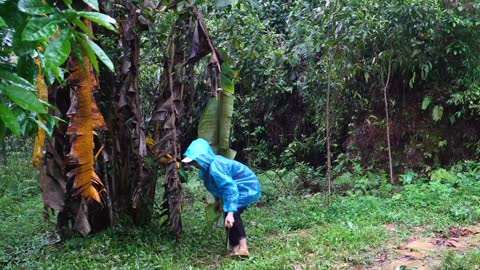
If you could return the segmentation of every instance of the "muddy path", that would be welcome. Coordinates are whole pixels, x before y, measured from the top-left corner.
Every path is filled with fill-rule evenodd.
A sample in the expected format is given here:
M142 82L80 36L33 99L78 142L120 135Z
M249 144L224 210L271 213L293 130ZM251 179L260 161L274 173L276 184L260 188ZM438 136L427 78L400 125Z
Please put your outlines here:
M434 237L421 237L421 227L410 236L408 240L397 246L388 248L387 251L381 253L376 256L372 265L365 267L359 267L355 270L371 270L375 269L388 270L397 270L401 269L407 270L414 269L419 270L436 269L441 266L442 260L442 255L449 251L460 253L466 252L472 249L480 246L480 224L473 226L468 226L456 228L450 228L448 231L436 233Z

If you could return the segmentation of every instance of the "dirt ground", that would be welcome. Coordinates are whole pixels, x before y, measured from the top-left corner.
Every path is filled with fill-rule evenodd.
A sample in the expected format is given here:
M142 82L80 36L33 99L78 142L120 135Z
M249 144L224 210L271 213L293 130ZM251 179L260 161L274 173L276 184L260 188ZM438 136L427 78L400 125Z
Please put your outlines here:
M374 264L367 267L356 269L369 270L377 269L386 270L413 269L421 270L434 269L441 265L442 256L441 255L448 251L454 251L460 253L468 250L472 248L480 246L480 225L466 227L454 228L430 238L420 237L420 228L407 241L396 247L392 247L389 251L379 254L374 260ZM393 230L395 225L387 225L387 230Z

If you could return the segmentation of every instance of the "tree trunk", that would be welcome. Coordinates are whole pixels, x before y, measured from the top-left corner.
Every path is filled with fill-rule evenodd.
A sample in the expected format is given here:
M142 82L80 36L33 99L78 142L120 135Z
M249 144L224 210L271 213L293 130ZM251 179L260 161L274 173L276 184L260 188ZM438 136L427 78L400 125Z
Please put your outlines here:
M163 214L167 216L167 223L172 234L178 238L182 231L182 227L181 212L183 200L183 191L178 171L177 160L181 159L180 140L181 127L182 121L179 120L184 117L184 108L185 96L193 96L192 74L193 76L193 65L187 64L190 34L192 21L192 14L183 12L177 20L172 30L169 41L168 49L167 51L171 54L165 57L164 72L162 75L161 90L156 99L156 106L152 118L152 123L155 123L155 128L156 132L155 137L158 143L155 147L155 152L162 156L169 155L171 158L166 165L166 170L164 186L164 201L161 206L166 210Z
M331 172L332 168L331 161L331 108L330 104L331 100L331 69L330 71L331 65L330 60L329 58L328 79L327 93L326 112L326 130L327 152L327 171L328 191L327 202L329 206L331 202L332 184L332 179Z
M54 132L53 141L46 144L47 151L44 196L46 206L58 210L57 229L63 239L69 237L73 230L85 234L103 229L118 222L125 215L130 215L138 225L149 221L152 214L155 189L155 177L144 161L147 156L143 117L138 83L139 77L140 32L147 28L138 21L137 8L126 0L124 5L115 5L115 8L123 7L120 13L128 14L122 23L121 58L117 63L117 76L106 71L102 74L106 80L102 80L101 91L92 98L92 115L99 114L94 99L100 99L99 108L104 115L109 129L94 137L94 168L102 180L106 192L101 192L102 205L94 201L80 196L74 185L74 176L67 174L75 168L64 161L71 148L71 141L77 137L67 135L67 125L61 122ZM52 87L49 92L49 99L60 110L50 112L67 121L66 114L74 115L76 108L71 108L73 102L66 88L58 92L58 87ZM95 76L88 65L86 73L92 72L92 91L95 92ZM75 84L80 80L67 80L69 86L73 86L73 93L77 92Z
M385 112L386 118L385 116L386 121L387 145L388 151L389 165L390 183L394 185L393 170L393 163L391 149L390 135L389 114L388 102L387 93L388 88L391 74L391 66L392 62L391 58L390 58L388 66L388 71L386 84L385 82L383 91L384 93Z
M122 58L116 62L117 70L117 75L109 73L104 75L102 89L107 90L100 97L104 106L101 108L110 129L106 134L105 143L105 152L106 158L101 166L106 187L108 191L107 204L113 224L119 223L120 216L130 215L136 224L144 224L150 221L152 215L156 182L156 178L152 168L148 167L145 161L147 155L144 118L140 97L139 81L140 37L141 32L148 28L139 21L136 5L124 0L123 8L116 13L127 13L124 20L120 22L122 26L121 44Z

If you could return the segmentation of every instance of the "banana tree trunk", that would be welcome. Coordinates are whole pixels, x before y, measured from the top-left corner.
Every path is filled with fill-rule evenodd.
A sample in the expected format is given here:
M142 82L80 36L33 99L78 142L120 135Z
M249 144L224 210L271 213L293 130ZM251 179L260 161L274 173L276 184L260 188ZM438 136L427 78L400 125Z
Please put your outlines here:
M109 131L105 137L105 153L109 155L101 165L108 190L109 197L107 203L110 210L109 214L113 224L118 223L120 218L126 215L130 215L136 224L143 224L149 222L152 216L156 181L155 171L146 164L147 153L142 105L140 101L139 79L140 73L139 63L140 55L140 33L148 28L139 19L136 6L128 1L122 1L121 9L114 12L118 13L126 13L125 19L120 21L121 28L121 59L116 62L117 74L103 74L102 87L104 94L101 98L103 106L101 108L109 127Z
M182 230L181 212L183 200L183 192L178 170L177 160L181 157L181 154L179 142L181 130L181 119L184 113L184 105L185 97L193 95L193 87L192 83L193 75L193 65L187 65L188 53L185 48L189 47L189 35L191 27L191 14L188 12L181 14L174 26L170 35L168 49L169 55L165 58L164 65L164 70L161 81L161 93L157 94L156 105L152 119L156 131L154 135L156 138L157 143L154 148L155 152L163 156L167 155L171 157L166 165L164 188L164 200L161 206L166 210L163 214L167 216L166 222L172 234L178 238Z

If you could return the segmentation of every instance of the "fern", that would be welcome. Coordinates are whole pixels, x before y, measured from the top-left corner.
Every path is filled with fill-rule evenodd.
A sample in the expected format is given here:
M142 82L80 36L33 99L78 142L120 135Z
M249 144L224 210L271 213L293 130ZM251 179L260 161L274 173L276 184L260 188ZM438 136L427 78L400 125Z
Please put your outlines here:
M440 105L436 105L433 109L432 116L433 120L436 122L442 119L443 115L444 107Z

